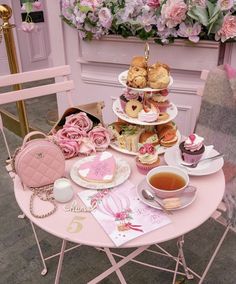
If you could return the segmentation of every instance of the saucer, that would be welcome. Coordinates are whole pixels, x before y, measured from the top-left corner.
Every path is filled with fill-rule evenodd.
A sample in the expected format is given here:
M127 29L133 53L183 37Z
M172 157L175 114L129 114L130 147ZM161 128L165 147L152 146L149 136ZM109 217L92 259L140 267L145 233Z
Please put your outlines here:
M224 163L223 157L216 160L213 160L205 161L201 163L195 168L190 168L183 165L180 163L184 163L184 162L181 157L180 151L178 146L174 146L174 147L167 149L164 155L165 160L168 165L182 167L186 169L189 175L196 176L202 176L212 174L218 171L223 167ZM214 149L211 149L210 153L206 156L208 157L212 157L220 153Z
M84 188L97 190L110 188L115 187L121 184L126 181L129 177L131 172L130 166L127 161L120 159L116 159L116 172L114 178L111 182L107 183L103 182L90 182L83 179L78 175L77 170L78 172L78 167L85 162L91 161L90 160L94 157L90 156L89 156L82 159L80 159L73 164L71 168L70 174L71 178L75 183Z
M147 184L146 179L143 179L138 185L136 189L137 191L138 199L139 197L140 201L153 208L159 209L162 210L160 206L154 201L150 201L146 199L142 196L142 190L144 189L148 189L152 192L153 192L149 185ZM176 208L172 208L171 211L175 210L179 210L184 208L188 206L193 203L197 196L197 190L191 191L188 192L188 189L186 187L186 192L179 196L181 202L181 206ZM156 198L160 201L162 201L162 199L157 197Z

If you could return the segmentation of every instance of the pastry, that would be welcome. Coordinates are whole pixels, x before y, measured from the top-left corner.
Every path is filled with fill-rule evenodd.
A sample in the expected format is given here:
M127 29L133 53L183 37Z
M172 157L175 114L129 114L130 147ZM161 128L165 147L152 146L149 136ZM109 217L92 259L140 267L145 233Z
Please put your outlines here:
M158 89L164 89L168 87L170 80L169 72L169 68L168 65L160 63L155 63L157 64L153 64L149 69L148 74L148 84L151 88Z
M143 144L147 143L151 143L154 147L155 146L159 144L159 141L157 133L153 131L147 131L143 132L140 136L139 143Z
M142 68L147 69L147 62L145 58L146 57L140 56L137 56L133 57L133 58L130 65L134 67L138 67Z
M160 112L158 118L159 121L164 121L168 119L169 119L169 114L165 112Z
M160 91L156 93L154 93L150 99L150 103L153 103L160 111L161 112L166 112L167 109L170 105L170 103L167 97L168 95L168 90L165 89L165 90Z
M125 107L125 111L128 116L133 118L137 118L139 113L143 108L143 107L142 103L137 100L133 99L131 99L131 100L127 102Z
M89 182L98 183L107 183L111 182L114 178L116 170L116 162L114 156L109 152L105 151L93 156L91 156L91 160L85 162L80 165L79 166L77 171L80 178Z
M172 122L170 122L165 124L157 127L158 131L159 141L160 139L160 144L165 147L170 147L174 145L178 141L177 130L176 125Z
M181 154L183 160L188 163L195 163L199 161L205 151L205 147L203 143L204 142L204 138L199 136L196 134L191 134L186 140L180 143L179 147Z
M153 122L157 121L159 113L158 114L156 107L155 109L151 109L147 112L146 112L143 110L139 112L138 116L138 120L142 122Z
M162 133L160 132L165 128L173 129L177 131L177 127L174 121L170 121L164 124L157 125L156 128L158 133Z
M136 160L136 164L137 168L140 173L145 175L152 169L160 165L160 159L158 155L157 150L152 144L148 143L147 143L143 145L139 145L138 156L137 154Z
M177 140L178 142L178 137L175 131L172 130L171 132L167 132L160 140L160 145L166 147L171 147L176 144Z
M147 84L147 70L144 68L139 67L135 67L131 66L129 69L127 79L127 83L126 83L128 87L137 88L145 88Z

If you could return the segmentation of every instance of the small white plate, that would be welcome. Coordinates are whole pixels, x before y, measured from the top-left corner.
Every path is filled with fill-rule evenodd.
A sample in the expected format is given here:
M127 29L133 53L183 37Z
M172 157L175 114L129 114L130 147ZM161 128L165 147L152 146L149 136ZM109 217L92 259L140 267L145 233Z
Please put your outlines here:
M142 88L134 88L127 86L127 82L128 70L127 70L123 71L123 72L119 74L118 79L121 84L125 87L129 87L128 88L136 91L145 92L151 92L163 90L163 89L156 89L148 87ZM166 88L163 88L166 89L170 88L170 87L173 83L173 79L170 75L170 82Z
M147 184L146 179L144 179L138 184L137 189L137 194L140 200L141 201L147 205L154 208L162 210L160 206L154 201L150 201L144 198L142 194L142 190L144 189L148 189L152 192L153 192L149 185ZM193 191L192 191L184 193L180 196L179 197L181 202L181 206L176 208L171 209L171 211L175 210L179 210L184 208L188 206L193 203L197 196L197 190ZM158 197L159 201L162 201L162 199Z
M117 141L111 141L110 143L110 147L117 151L122 153L136 156L139 153L135 152L129 151L126 149L124 149L120 148L116 142ZM158 154L161 155L159 154L164 154L167 149L169 149L169 147L160 146L159 144L159 147L157 149ZM177 133L178 139L176 143L176 144L180 144L179 143L181 139L181 135L179 131L177 129ZM173 147L176 145L171 146Z
M182 167L186 169L189 175L196 176L202 176L212 174L218 171L223 167L224 163L223 157L216 160L209 161L205 161L201 163L195 168L190 168L180 164L184 162L181 157L180 151L178 146L174 146L176 147L169 148L165 153L164 158L166 162L168 165ZM212 149L208 155L207 157L211 157L216 155L220 153L215 150L216 149Z
M92 157L93 156L89 156L84 158L77 161L72 165L70 173L71 179L77 184L85 188L99 190L99 189L103 189L115 187L121 184L126 181L129 177L131 172L130 165L125 160L117 159L116 160L116 164L117 166L115 175L113 181L109 183L101 183L89 182L85 180L84 180L78 175L77 170L78 172L78 167L85 162L91 161Z
M178 111L177 112L177 108L172 102L170 105L167 109L167 111L166 111L169 115L168 119L164 120L161 120L153 122L143 122L139 120L136 118L132 118L127 115L123 110L121 107L119 98L113 102L113 106L112 108L114 113L121 119L125 121L133 124L144 125L158 125L166 123L174 119L177 115Z

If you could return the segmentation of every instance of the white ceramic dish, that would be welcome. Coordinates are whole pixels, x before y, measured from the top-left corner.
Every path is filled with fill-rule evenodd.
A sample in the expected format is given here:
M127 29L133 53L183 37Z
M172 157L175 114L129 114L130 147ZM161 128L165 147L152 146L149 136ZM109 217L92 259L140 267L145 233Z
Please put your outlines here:
M129 87L128 88L136 91L145 92L150 92L164 90L162 89L154 89L149 87L141 88L143 89L138 88L134 88L127 86L126 81L127 83L128 70L127 70L123 71L123 72L119 74L118 79L120 83L121 84L125 87ZM169 85L165 88L163 89L168 89L173 83L173 79L170 75L170 81Z
M117 144L116 141L111 141L110 146L113 149L117 151L122 153L136 156L137 154L137 152L128 151L128 150L120 148ZM157 151L159 155L162 154L163 154L170 148L168 147L167 147L162 146L158 147ZM177 129L177 133L178 139L176 143L173 147L177 144L179 144L179 143L181 139L181 135L179 131Z
M165 152L164 157L165 160L168 165L177 166L182 167L186 169L189 175L196 176L202 176L212 174L218 171L223 167L224 163L223 157L216 160L209 161L205 161L199 164L196 168L192 168L186 167L180 163L184 163L184 162L181 157L180 151L178 146L174 147L170 148ZM207 157L211 157L216 155L220 153L215 150L216 149L212 149L208 155Z
M142 190L144 189L148 189L153 192L151 188L149 186L146 181L146 179L143 179L138 185L136 189L137 189L137 194L140 201L149 206L153 208L159 209L162 210L160 206L154 201L150 201L145 199L142 195ZM197 196L197 191L198 190L190 192L184 193L180 196L181 204L181 206L176 208L171 209L171 211L175 210L179 210L184 208L192 204L196 198ZM160 201L163 201L161 200L163 199L159 198Z
M112 108L114 113L121 119L125 121L133 124L144 125L158 125L166 123L174 119L177 115L178 111L177 112L177 108L172 102L170 105L167 109L167 111L166 111L169 115L168 119L164 120L157 121L153 122L143 122L139 120L136 118L132 118L127 115L123 110L121 107L119 98L113 102L113 106Z
M119 185L126 181L129 177L131 172L130 166L125 160L117 159L116 160L117 167L116 171L115 176L112 182L108 183L99 183L89 182L85 180L82 179L77 173L78 168L82 163L90 161L92 159L92 155L84 158L77 161L72 165L70 173L71 179L77 184L85 188L98 190L101 189L111 188Z

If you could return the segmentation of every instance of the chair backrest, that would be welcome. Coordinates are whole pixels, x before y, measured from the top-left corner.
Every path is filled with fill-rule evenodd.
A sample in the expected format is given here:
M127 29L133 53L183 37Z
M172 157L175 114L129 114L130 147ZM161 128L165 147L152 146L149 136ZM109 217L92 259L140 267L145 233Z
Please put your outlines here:
M29 99L57 93L64 92L66 93L69 106L73 106L71 95L71 92L74 88L74 82L67 77L71 74L70 66L66 65L65 66L61 66L44 69L32 71L13 74L8 75L0 76L0 87L4 87L14 85L47 79L54 78L56 81L47 85L38 86L34 86L24 89L17 90L5 92L0 94L0 105L3 104ZM61 76L62 80L58 81Z

